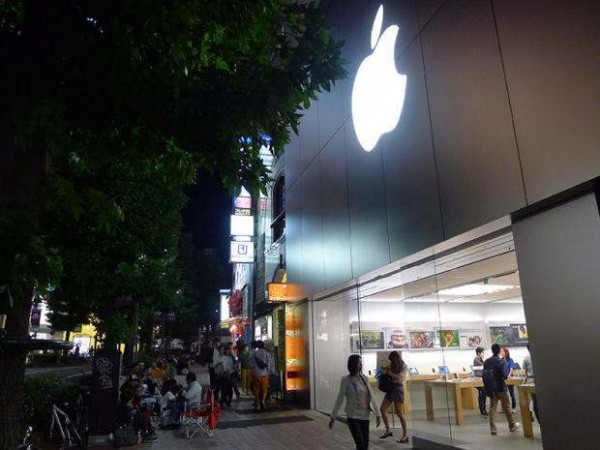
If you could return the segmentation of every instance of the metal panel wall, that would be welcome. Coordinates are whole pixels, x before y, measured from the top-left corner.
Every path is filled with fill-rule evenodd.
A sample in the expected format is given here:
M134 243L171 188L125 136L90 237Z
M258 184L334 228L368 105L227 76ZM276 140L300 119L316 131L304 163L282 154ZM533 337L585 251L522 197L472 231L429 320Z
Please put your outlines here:
M399 125L395 131L382 137L381 150L383 154L386 204L391 256L392 262L443 240L440 213L440 207L436 179L432 139L425 83L423 71L420 41L416 40L400 58L398 62L398 69L408 75L408 86L406 100L407 107L403 114Z
M333 286L352 278L350 238L350 233L346 168L345 140L343 134L337 133L329 144L320 155L320 161L322 173L327 175L322 177L321 200L321 213L323 232L323 265L325 286Z
M490 2L462 0L450 2L442 8L423 32L424 56L429 95L444 225L446 237L452 236L488 222L525 205L525 200L509 106L498 47Z
M302 181L298 181L292 186L288 185L286 176L286 266L289 282L300 283L304 283L303 262L302 212L301 193Z
M531 339L531 353L539 402L544 450L578 449L585 450L597 449L600 438L600 412L597 405L599 399L598 378L600 371L600 359L597 352L600 347L600 303L597 296L600 291L600 230L599 199L591 193L514 223L513 228L527 323Z
M600 129L598 125L600 113L600 9L598 0L566 1L530 0L494 1L502 51L508 83L529 203L540 200L598 175L600 171Z
M306 289L313 292L317 292L324 289L323 264L323 234L321 210L321 189L319 160L317 159L307 168L302 180L302 223L304 280Z
M385 202L385 192L383 179L382 152L376 151L369 153L363 151L356 140L353 127L350 123L345 126L347 152L350 223L351 251L353 277L358 276L390 262L390 251Z

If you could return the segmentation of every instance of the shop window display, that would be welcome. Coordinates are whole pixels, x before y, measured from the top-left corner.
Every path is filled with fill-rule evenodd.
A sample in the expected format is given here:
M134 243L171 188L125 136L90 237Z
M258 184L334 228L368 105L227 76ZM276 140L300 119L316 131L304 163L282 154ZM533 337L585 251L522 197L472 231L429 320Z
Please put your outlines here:
M491 448L503 448L506 439L511 436L507 425L505 432L491 437L487 415L490 399L482 411L478 388L482 387L481 373L475 369L476 349L483 347L485 359L491 355L490 346L495 343L509 348L511 357L516 364L507 383L516 393L515 419L522 421L521 415L527 415L527 430L518 430L526 448L541 449L539 424L531 422L530 403L523 383L531 384L520 367L528 355L528 335L521 295L517 263L513 250L458 267L409 283L398 285L369 296L360 296L358 302L338 300L317 302L314 309L315 329L327 334L326 342L316 334L315 354L329 347L327 365L315 358L316 394L316 409L329 413L334 399L329 399L324 385L336 392L335 384L343 374L343 360L350 353L361 353L363 358L363 373L368 376L379 405L385 394L377 389L377 377L389 364L388 355L393 351L400 351L409 369L405 386L404 410L409 420L410 435L432 437L439 442L488 442ZM323 316L335 316L335 322L319 323ZM498 406L498 428L502 429L503 416ZM519 409L519 395L524 396L523 411ZM395 434L401 435L396 417ZM337 331L345 323L347 332ZM341 361L334 363L336 353Z

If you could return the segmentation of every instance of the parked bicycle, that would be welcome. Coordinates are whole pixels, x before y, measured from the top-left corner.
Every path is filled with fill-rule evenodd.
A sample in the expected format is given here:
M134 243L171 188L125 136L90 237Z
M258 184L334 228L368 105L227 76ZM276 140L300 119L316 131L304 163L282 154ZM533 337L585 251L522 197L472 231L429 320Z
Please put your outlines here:
M32 440L32 436L33 430L31 426L27 428L24 438L22 442L17 448L17 450L37 450L37 447L31 442Z
M60 439L60 450L86 449L88 445L88 438L89 428L88 424L89 408L89 403L87 399L90 396L85 391L81 391L75 404L73 405L67 404L61 409L54 402L51 407L51 412L50 439L57 437Z

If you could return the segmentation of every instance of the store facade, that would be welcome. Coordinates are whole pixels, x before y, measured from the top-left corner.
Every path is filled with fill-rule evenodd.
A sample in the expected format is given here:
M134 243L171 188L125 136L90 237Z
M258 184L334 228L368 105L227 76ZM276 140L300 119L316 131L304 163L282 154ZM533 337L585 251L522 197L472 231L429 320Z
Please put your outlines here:
M598 357L581 367L586 352L566 336L583 334L589 345L600 344L597 322L600 312L597 300L600 239L597 178L600 174L600 80L598 11L591 1L557 2L477 1L386 1L379 16L380 1L328 1L329 14L335 37L346 40L345 54L349 76L306 110L299 132L285 149L286 219L286 265L288 282L301 285L307 292L304 319L310 342L308 360L313 408L329 413L349 354L362 353L367 374L374 376L379 360L393 349L401 350L412 372L408 399L410 435L456 448L511 447L508 430L493 438L472 405L474 388L455 390L446 379L471 380L475 347L497 342L509 347L514 362L521 364L530 345L535 368L535 386L543 420L531 424L531 438L519 430L526 448L592 448L598 440L598 414L593 405L600 398L577 386L590 386L599 368ZM398 73L368 81L369 66L377 57L368 58L397 31L392 62ZM525 422L518 400L527 394L516 386L516 415ZM568 391L568 405L553 393Z

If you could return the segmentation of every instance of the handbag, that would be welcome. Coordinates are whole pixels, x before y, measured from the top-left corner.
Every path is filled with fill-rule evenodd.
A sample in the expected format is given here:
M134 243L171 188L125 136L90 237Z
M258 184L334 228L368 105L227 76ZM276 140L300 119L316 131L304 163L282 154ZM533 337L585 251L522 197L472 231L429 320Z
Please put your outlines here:
M114 447L129 446L135 445L138 441L138 437L133 425L129 424L125 424L123 425L119 425L115 428L114 433Z
M391 376L391 375L385 373L383 374L382 374L377 377L378 381L378 389L383 392L387 393L393 390L395 386L395 384Z

